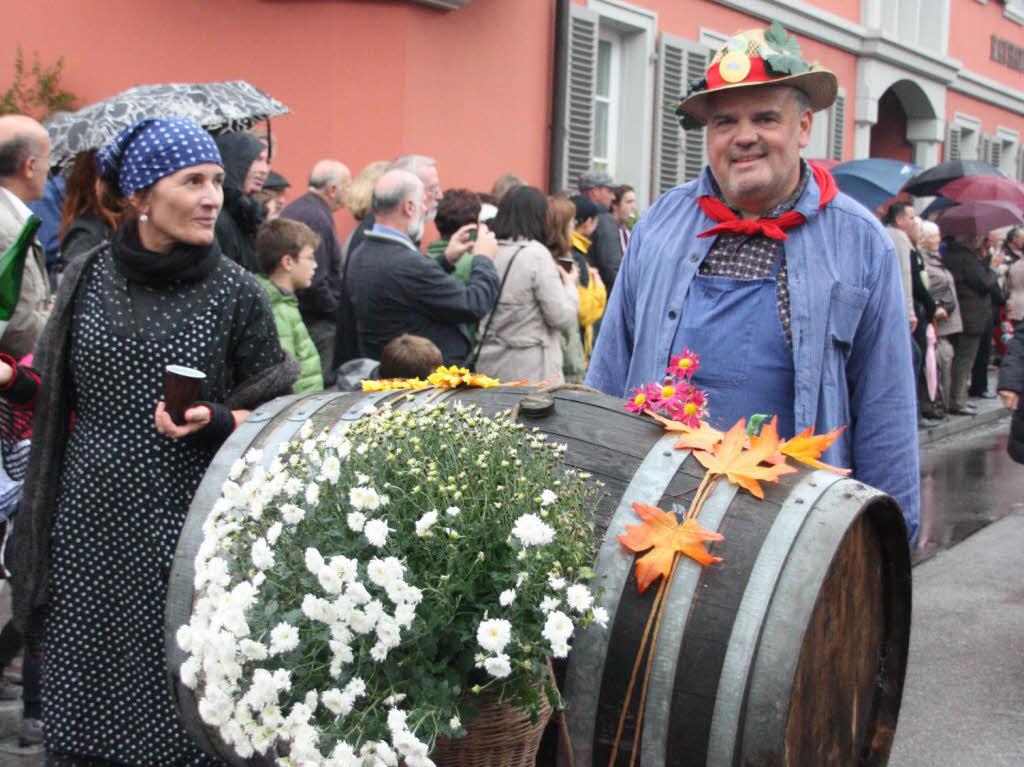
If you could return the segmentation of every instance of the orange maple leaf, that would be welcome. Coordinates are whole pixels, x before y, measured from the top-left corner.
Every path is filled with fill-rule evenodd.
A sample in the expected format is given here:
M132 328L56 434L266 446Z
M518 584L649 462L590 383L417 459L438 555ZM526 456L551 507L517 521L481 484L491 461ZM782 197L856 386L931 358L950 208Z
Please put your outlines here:
M741 419L724 436L721 442L709 452L697 450L693 454L710 472L726 476L729 481L742 487L763 501L764 496L759 481L777 481L780 476L797 471L783 461L769 466L761 466L762 462L767 461L778 453L779 443L775 418L771 422L762 427L760 436L750 436L750 449L743 450L747 440L745 430L745 419Z
M845 425L824 435L814 435L811 427L780 445L779 452L805 464L821 469L829 470L844 475L849 475L852 470L848 468L841 468L826 464L817 460L826 449L830 446L846 427Z
M723 560L710 554L704 549L703 542L724 540L723 536L705 529L689 516L681 523L677 522L675 515L659 508L633 502L632 507L645 523L641 525L626 525L626 534L617 536L618 540L631 551L639 553L648 549L653 549L638 560L636 570L639 592L643 593L648 586L660 576L668 576L677 552L687 555L703 565Z
M699 428L695 429L682 423L666 418L647 408L644 412L649 415L663 425L668 432L678 432L682 434L679 440L674 444L675 449L697 449L710 451L716 443L722 439L724 433L714 428L705 421L699 421Z

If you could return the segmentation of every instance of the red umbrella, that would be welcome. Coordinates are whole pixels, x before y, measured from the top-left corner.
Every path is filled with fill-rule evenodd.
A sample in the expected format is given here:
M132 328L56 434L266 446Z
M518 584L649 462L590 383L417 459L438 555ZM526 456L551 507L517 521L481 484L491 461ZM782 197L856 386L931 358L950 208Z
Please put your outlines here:
M1024 216L1018 206L1006 201L974 201L950 207L941 212L936 221L943 235L976 235L985 233L1004 226L1024 224Z
M939 190L939 194L959 203L964 203L978 201L1003 201L1010 202L1018 208L1024 209L1024 185L1010 179L984 175L968 175L947 183Z

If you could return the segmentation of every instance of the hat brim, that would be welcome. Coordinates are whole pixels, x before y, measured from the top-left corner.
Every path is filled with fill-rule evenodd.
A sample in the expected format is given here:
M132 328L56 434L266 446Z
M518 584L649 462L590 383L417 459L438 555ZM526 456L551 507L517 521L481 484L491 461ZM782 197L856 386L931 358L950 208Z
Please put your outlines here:
M818 70L795 75L789 75L772 79L767 81L741 82L695 93L688 97L679 105L679 109L703 124L707 123L708 116L707 111L710 100L715 94L745 88L768 87L784 85L798 88L808 96L812 111L816 112L828 108L834 103L838 93L838 80L833 72L826 70Z

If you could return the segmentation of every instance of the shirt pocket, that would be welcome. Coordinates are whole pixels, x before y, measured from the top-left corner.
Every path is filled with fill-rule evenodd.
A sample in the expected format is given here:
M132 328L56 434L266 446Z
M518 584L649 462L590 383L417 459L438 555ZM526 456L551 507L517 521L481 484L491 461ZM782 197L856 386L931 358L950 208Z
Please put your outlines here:
M831 341L832 346L847 350L851 347L869 295L867 290L836 281L832 287L830 297L827 330L827 336Z

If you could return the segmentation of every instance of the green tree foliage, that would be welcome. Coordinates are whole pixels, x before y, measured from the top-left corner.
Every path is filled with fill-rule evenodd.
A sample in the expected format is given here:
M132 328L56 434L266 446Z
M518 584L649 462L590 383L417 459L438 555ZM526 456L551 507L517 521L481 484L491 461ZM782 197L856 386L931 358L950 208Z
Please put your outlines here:
M55 113L75 109L76 98L74 94L62 88L60 83L65 59L61 57L51 66L44 66L40 61L38 52L34 52L32 65L28 67L20 44L15 56L13 81L9 88L0 95L0 114L25 114L43 120Z

